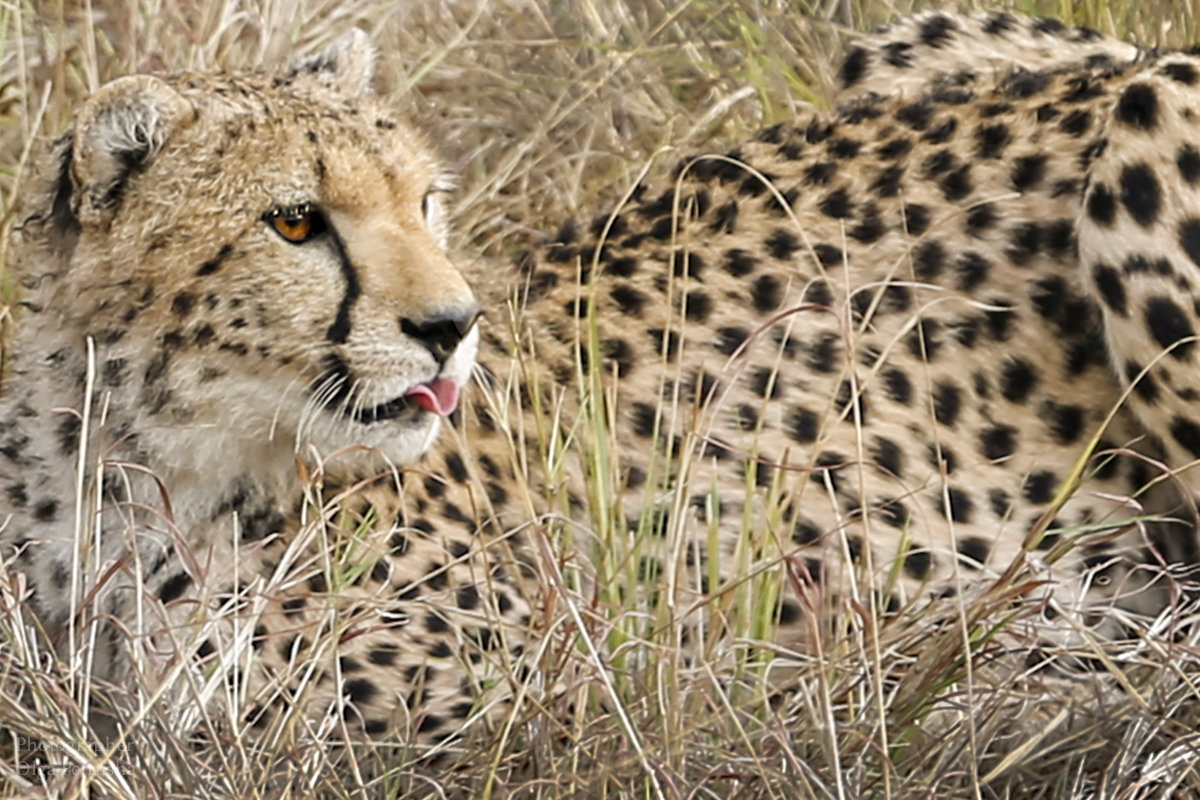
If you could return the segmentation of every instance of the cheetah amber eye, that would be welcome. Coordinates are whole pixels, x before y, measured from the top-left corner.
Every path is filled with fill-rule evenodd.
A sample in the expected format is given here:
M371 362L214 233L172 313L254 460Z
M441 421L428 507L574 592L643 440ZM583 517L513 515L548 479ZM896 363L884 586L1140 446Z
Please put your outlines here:
M266 220L277 233L289 242L298 244L307 241L320 233L323 228L323 222L320 213L308 206L301 206L292 208L282 209L267 215Z

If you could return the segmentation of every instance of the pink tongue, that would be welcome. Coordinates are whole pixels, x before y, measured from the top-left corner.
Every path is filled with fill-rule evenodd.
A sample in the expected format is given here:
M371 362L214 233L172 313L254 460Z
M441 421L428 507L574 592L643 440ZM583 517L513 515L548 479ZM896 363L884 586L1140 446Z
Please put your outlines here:
M424 410L443 416L449 416L457 408L459 390L457 385L452 381L438 378L427 384L418 385L405 394Z

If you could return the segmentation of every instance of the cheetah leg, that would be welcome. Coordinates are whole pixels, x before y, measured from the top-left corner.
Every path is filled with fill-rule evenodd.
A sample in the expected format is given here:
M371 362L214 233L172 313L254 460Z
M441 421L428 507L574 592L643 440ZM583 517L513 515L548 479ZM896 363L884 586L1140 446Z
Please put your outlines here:
M1083 281L1102 309L1107 345L1117 375L1129 394L1127 402L1153 447L1160 447L1179 485L1195 496L1200 493L1200 374L1197 370L1200 349L1195 340L1200 327L1200 135L1196 108L1200 110L1200 58L1172 53L1154 61L1124 88L1109 119L1106 147L1092 165L1077 231ZM1189 535L1174 555L1179 560L1197 560L1195 544ZM1185 518L1195 518L1194 507L1182 510Z

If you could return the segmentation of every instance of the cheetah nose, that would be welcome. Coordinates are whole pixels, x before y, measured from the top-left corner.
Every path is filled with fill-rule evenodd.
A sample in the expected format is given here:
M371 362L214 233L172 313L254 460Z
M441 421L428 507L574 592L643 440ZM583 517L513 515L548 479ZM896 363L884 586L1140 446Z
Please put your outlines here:
M419 321L404 317L399 320L402 333L425 346L439 363L445 362L479 319L482 313L478 307L471 307L466 309L436 314Z

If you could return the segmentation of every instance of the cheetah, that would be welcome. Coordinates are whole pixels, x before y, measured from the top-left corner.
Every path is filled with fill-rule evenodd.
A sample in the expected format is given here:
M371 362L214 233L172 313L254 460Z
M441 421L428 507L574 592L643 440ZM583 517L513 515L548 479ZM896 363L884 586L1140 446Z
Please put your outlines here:
M249 719L258 723L257 704L306 704L371 734L406 726L433 735L438 716L408 717L404 698L388 692L384 716L358 715L352 703L391 691L356 676L356 660L402 675L432 702L458 708L466 673L422 669L464 651L462 635L495 636L526 613L523 597L503 576L479 575L476 541L463 526L421 539L392 526L399 466L416 461L457 406L477 351L479 305L444 247L444 173L423 139L372 94L373 52L360 32L283 74L132 76L104 86L78 111L72 131L55 143L14 236L12 259L25 291L11 368L0 401L0 549L28 588L21 600L69 656L115 682L162 673L183 656L233 671L252 653L267 672L247 666ZM283 686L270 664L320 664L297 685ZM371 645L330 654L314 631Z
M33 191L11 255L26 290L14 361L0 398L0 542L10 569L24 576L31 615L66 644L81 649L90 625L104 632L99 659L149 675L183 659L240 670L248 722L260 729L295 711L367 735L444 742L473 720L495 719L530 671L558 596L597 598L627 576L626 598L644 590L682 643L700 621L720 637L747 609L767 609L780 642L803 640L803 618L814 602L839 594L884 609L993 582L1016 564L1047 585L1045 606L1085 618L1098 609L1155 607L1167 581L1159 565L1193 555L1187 466L1198 454L1187 362L1198 313L1190 296L1195 219L1187 211L1198 170L1186 126L1197 60L1185 54L1148 54L1111 41L1046 29L1078 47L1028 57L972 18L932 18L941 28L921 77L886 92L887 78L866 78L867 56L846 62L844 105L774 127L724 153L683 158L673 169L645 178L612 211L567 224L505 273L470 290L439 242L438 167L414 133L371 96L369 52L360 36L280 75L137 77L111 83L82 108L68 137L54 145ZM969 67L975 48L945 49L956 35L996 42L983 67ZM911 65L878 61L873 76ZM93 518L93 540L75 534Z

